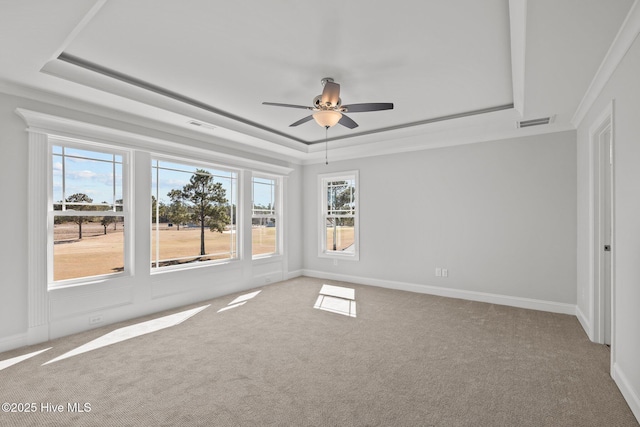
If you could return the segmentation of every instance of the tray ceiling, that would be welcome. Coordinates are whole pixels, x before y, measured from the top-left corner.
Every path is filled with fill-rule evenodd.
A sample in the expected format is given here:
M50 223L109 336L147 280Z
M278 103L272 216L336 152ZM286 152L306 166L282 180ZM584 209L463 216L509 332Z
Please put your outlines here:
M263 101L308 105L322 91L321 78L331 77L341 84L342 103L394 102L394 110L348 114L360 126L352 130L339 125L329 128L328 137L345 147L474 124L476 129L485 123L513 130L517 120L551 116L556 127L566 128L633 1L629 0L584 2L574 1L443 0L424 2L351 1L293 2L284 0L229 2L198 0L179 2L171 0L117 0L88 2L83 0L31 1L3 1L1 48L8 53L0 60L2 80L94 103L194 131L231 139L253 139L251 145L263 142L302 152L313 152L315 143L325 141L325 130L312 121L296 127L288 126L310 112L262 105ZM193 126L193 120L206 126Z

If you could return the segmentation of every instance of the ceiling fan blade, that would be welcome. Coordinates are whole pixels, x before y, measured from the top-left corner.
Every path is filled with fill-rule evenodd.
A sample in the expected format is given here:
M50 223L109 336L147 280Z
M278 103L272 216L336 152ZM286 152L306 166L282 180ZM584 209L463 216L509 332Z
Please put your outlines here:
M350 118L344 114L342 114L342 116L338 123L350 129L354 129L354 128L358 127L358 124Z
M305 109L310 110L313 108L312 107L290 104L267 102L265 102L261 103L264 105L275 106L292 108Z
M321 101L326 106L328 102L332 106L338 105L340 92L340 85L331 81L327 81L324 86L322 94Z
M289 125L290 127L294 127L307 122L313 119L313 115L309 115L309 116L303 118Z
M343 108L345 108L347 112L351 113L356 112L381 111L379 110L389 110L394 108L394 103L361 103L359 104L344 105Z

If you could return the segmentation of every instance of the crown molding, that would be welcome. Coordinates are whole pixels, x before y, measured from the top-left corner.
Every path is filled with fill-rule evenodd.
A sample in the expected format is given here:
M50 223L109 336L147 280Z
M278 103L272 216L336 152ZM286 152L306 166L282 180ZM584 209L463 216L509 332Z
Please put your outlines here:
M0 92L60 107L64 110L56 113L47 119L37 120L31 123L31 131L37 128L57 131L60 136L88 136L104 135L104 141L119 141L124 145L126 140L157 150L163 147L172 153L182 150L197 151L199 156L210 158L225 158L229 162L263 170L258 164L302 165L324 162L325 144L315 144L307 148L307 152L301 152L258 138L247 136L243 138L227 139L216 133L218 128L205 135L201 132L190 131L177 127L170 123L163 123L125 112L97 106L57 94L0 80ZM384 136L380 134L362 135L345 140L329 140L329 161L336 161L440 148L451 146L573 130L569 123L518 129L513 126L520 114L514 107L484 113L387 131ZM85 122L86 126L72 126L75 130L70 134L68 126L59 127L64 120L78 123ZM28 104L18 110L42 109ZM239 162L239 158L246 158L248 162ZM116 133L107 131L110 127ZM97 125L96 129L88 128Z
M591 83L570 122L577 128L581 123L626 54L631 47L640 32L640 0L636 0L632 6L616 36L595 75Z
M66 110L57 115L66 116L73 115L77 112L81 112L83 116L88 114L95 117L96 121L113 120L123 127L134 126L140 128L149 129L162 134L161 139L172 140L184 140L200 145L211 146L211 151L224 150L244 151L251 154L273 159L279 162L284 161L293 164L301 164L306 153L258 138L233 132L219 127L213 130L195 127L189 129L177 126L167 121L163 122L125 111L99 105L37 88L26 86L10 81L0 79L0 93L27 99L40 103L43 103ZM32 108L40 110L43 108L30 106L26 109ZM185 116L185 124L189 117Z
M144 148L153 152L189 154L198 158L226 164L232 167L247 168L258 171L287 175L294 170L290 167L261 161L200 146L188 145L170 140L100 125L63 117L55 116L22 108L17 108L16 112L29 126L28 130L30 134L45 134L64 138L87 139L102 142L114 143L125 147Z

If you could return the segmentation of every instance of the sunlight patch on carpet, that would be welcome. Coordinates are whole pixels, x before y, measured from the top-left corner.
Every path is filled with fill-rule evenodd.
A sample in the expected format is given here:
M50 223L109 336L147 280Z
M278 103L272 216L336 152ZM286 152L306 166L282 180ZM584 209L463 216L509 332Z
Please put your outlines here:
M155 319L121 328L113 331L77 348L47 362L44 365L94 350L103 347L114 344L133 338L178 325L189 318L209 307L210 305L203 306Z
M242 302L235 304L229 305L218 310L217 313L218 313L231 309L244 305L246 302L247 301L242 301Z
M351 317L356 317L356 310L355 291L354 289L323 284L318 297L314 306L314 308Z
M19 356L9 359L3 360L5 361L0 361L0 371L18 363L40 354L52 348L53 347L50 347L45 349L27 354L25 355Z
M323 285L319 293L322 295L326 295L338 298L341 298L351 300L355 300L355 291L353 288L349 288L323 284Z
M259 290L254 292L242 295L239 296L232 301L225 307L217 311L217 313L218 313L234 308L244 305L247 301L253 298L258 295L261 291L262 290Z
M262 290L257 291L239 296L227 305L237 304L243 301L247 301L253 298L258 295L261 291Z

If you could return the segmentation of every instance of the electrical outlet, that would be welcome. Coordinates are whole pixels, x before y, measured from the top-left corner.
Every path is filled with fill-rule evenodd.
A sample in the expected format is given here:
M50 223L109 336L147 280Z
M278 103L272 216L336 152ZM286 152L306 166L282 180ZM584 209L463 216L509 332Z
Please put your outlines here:
M93 325L101 323L102 321L103 320L101 315L97 315L89 318L89 324Z
M435 276L437 277L441 277L442 275L442 268L436 268L435 271Z
M442 269L442 276L444 277L448 277L448 269Z
M334 259L333 261L333 265L336 266L338 265L338 259Z

